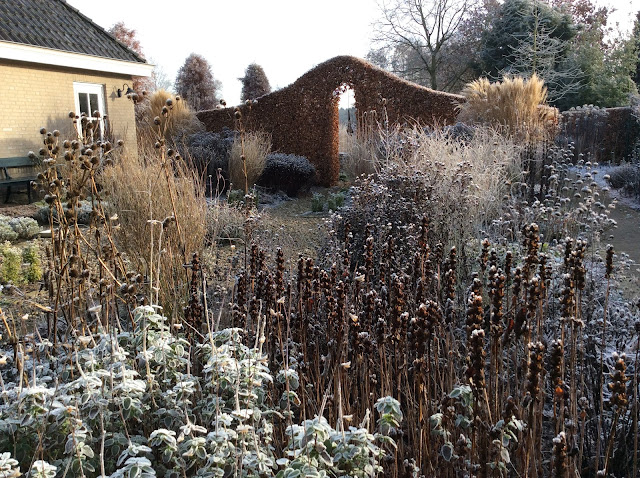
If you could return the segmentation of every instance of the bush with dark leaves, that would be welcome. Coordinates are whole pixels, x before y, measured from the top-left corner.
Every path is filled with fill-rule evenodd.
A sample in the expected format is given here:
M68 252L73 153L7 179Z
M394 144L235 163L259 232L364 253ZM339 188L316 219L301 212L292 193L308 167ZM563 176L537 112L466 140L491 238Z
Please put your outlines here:
M182 155L191 162L198 172L198 175L203 179L207 186L207 194L211 195L217 188L220 192L226 188L223 184L217 184L218 172L219 168L226 183L228 184L228 164L230 155L230 151L238 132L225 128L219 132L200 132L186 136L182 142L183 146Z
M611 171L607 179L612 188L622 190L623 193L628 196L640 198L640 165L636 164L626 164L615 168Z
M315 176L315 168L306 157L291 154L277 153L273 153L267 156L265 168L258 182L259 185L273 189L278 189L284 191L290 196L296 196L301 189L312 184Z

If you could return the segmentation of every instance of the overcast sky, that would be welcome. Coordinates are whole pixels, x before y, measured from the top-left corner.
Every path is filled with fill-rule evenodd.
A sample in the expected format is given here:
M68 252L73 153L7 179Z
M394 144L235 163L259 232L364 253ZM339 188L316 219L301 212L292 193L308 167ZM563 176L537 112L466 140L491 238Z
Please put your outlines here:
M160 66L172 83L179 68L190 53L202 54L210 63L214 77L222 82L222 96L230 105L239 103L241 84L239 80L248 64L255 62L262 66L273 88L287 86L314 66L335 56L345 54L364 58L370 47L371 24L380 14L375 0L136 0L112 0L108 2L67 0L70 4L99 25L107 29L120 20L129 28L135 30L147 59ZM615 0L616 7L621 11L615 17L626 29L631 24L634 10L631 0ZM601 4L612 5L612 1L600 0Z

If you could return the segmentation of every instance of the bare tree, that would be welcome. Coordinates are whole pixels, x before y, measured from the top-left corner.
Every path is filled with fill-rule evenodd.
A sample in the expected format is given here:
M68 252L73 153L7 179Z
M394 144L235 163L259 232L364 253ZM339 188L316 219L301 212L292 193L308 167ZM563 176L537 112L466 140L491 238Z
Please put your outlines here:
M409 78L425 76L427 85L434 89L440 88L439 73L443 66L445 49L454 38L469 13L478 0L381 0L378 4L382 15L374 25L375 31L374 42L387 48L392 54L402 71L394 71L405 77ZM405 59L398 63L399 55Z
M141 45L137 37L136 30L127 28L124 22L117 22L107 31L120 42L134 52L143 59L145 58ZM133 77L133 84L131 85L134 90L139 93L153 89L153 82L150 78L144 77Z

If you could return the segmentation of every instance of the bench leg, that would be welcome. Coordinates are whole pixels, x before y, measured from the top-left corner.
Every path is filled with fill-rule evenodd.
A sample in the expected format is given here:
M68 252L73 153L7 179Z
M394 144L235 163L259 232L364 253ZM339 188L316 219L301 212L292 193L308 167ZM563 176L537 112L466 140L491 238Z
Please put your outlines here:
M6 191L5 201L3 202L7 203L9 199L11 191L11 186L7 186Z

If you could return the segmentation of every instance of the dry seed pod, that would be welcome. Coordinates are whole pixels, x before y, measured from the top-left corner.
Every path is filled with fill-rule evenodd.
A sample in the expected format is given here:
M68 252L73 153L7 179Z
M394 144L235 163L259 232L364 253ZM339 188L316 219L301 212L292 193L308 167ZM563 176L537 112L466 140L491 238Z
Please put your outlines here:
M539 401L541 396L540 391L540 380L543 369L543 357L545 346L540 342L529 343L529 356L528 369L526 377L526 391L533 399L532 403Z
M612 381L607 385L612 394L610 400L611 405L620 408L625 408L628 404L628 400L626 387L626 383L629 379L626 374L625 354L619 355L614 352L613 357L615 363L614 368L614 372L610 374Z
M613 271L613 263L614 249L612 245L608 245L607 247L606 256L606 270L605 277L608 278L610 277Z
M567 478L568 476L567 449L566 436L564 431L558 434L553 440L553 476L556 478Z

